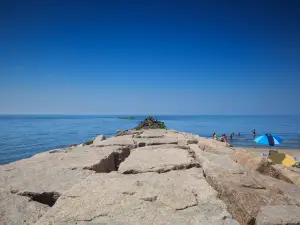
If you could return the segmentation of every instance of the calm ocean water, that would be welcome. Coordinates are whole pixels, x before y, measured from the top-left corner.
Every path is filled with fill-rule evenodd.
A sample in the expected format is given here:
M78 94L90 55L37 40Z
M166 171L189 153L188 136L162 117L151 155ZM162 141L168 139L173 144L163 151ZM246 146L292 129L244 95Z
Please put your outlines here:
M143 120L146 116L135 116L136 120L121 120L116 116L41 116L0 116L0 164L3 164L29 157L37 153L66 146L75 143L81 143L100 134L111 136L115 134L116 130L129 129L137 125L139 121ZM299 134L300 128L300 116L157 116L157 118L164 121L168 129L174 129L180 131L195 133L210 138L213 132L217 132L219 136L223 133L230 134L233 130L236 134L240 131L241 137L235 136L232 142L233 146L246 146L267 147L263 145L258 145L254 143L251 131L255 128L258 135L268 132L278 135L284 138L284 142L278 147L287 148L291 148L300 150L300 138Z

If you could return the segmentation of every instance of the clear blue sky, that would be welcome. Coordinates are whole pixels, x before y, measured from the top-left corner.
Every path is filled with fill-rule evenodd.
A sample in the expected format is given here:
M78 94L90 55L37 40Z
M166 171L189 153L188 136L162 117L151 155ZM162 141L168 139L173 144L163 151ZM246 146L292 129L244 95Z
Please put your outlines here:
M154 1L88 1L29 1L0 1L0 114L161 114L300 114L300 1L281 0L255 1L230 0L210 1Z

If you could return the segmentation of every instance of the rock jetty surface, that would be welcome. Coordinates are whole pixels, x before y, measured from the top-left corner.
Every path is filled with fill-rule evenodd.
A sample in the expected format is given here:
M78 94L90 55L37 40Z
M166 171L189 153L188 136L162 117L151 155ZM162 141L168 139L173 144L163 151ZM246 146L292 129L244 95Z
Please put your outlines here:
M253 224L262 225L300 224L300 201L299 172L276 166L267 160L251 155L245 150L237 150L217 141L200 137L196 135L164 129L141 129L127 131L114 137L106 138L102 135L97 137L88 145L78 145L37 154L31 158L0 166L0 224L71 225L75 224L82 225L100 224L105 225L148 225L185 224L194 225L199 224L210 225L249 225Z

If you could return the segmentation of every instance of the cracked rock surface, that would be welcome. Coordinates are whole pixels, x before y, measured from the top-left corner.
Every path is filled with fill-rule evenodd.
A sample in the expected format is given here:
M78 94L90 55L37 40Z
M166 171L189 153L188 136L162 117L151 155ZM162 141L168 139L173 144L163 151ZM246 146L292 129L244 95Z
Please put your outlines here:
M126 148L118 146L109 146L101 148L84 146L85 147L76 147L70 150L64 151L59 151L52 153L47 152L35 155L31 158L22 160L2 166L0 168L0 187L15 192L34 192L38 193L55 191L56 192L62 193L70 188L75 184L84 180L88 176L95 172L108 172L116 169L115 168L113 154L117 154L127 150ZM127 151L127 155L129 155L129 148Z
M155 172L166 172L171 170L182 169L190 168L196 166L197 164L186 149L179 148L178 146L174 147L170 147L158 146L156 148L150 147L150 148L146 146L132 150L130 155L120 166L118 171L121 173L132 173Z
M135 224L142 224L146 225L159 224L238 224L226 210L226 205L221 200L217 199L217 193L206 181L203 176L200 168L192 168L187 170L173 171L162 173L148 173L125 175L116 172L112 172L108 174L96 174L91 176L84 182L75 186L61 196L53 208L51 208L36 225L57 224Z
M238 150L228 147L223 143L191 134L168 130L155 129L151 130L127 131L118 136L105 139L103 135L99 135L91 145L73 145L63 149L58 149L38 154L30 158L0 166L0 224L11 225L25 224L48 225L90 225L94 224L109 225L152 225L179 224L194 225L198 224L225 225L300 224L300 219L298 215L300 204L300 188L296 185L298 181L297 171L288 170L269 163L269 161L252 156L245 150ZM283 215L292 219L282 220Z

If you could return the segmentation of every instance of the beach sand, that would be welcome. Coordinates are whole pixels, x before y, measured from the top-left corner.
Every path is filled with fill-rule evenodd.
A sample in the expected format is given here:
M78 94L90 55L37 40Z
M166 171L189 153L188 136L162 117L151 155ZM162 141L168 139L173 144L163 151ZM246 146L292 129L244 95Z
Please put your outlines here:
M268 153L270 149L271 148L255 148L251 147L253 148L247 147L249 148L245 147L233 147L236 149L245 149L249 151L250 152L256 153L254 154L256 155L260 155L260 153ZM288 154L295 157L300 158L300 149L286 149L276 148L276 151L277 149L279 153L283 153ZM275 151L275 148L274 149Z

